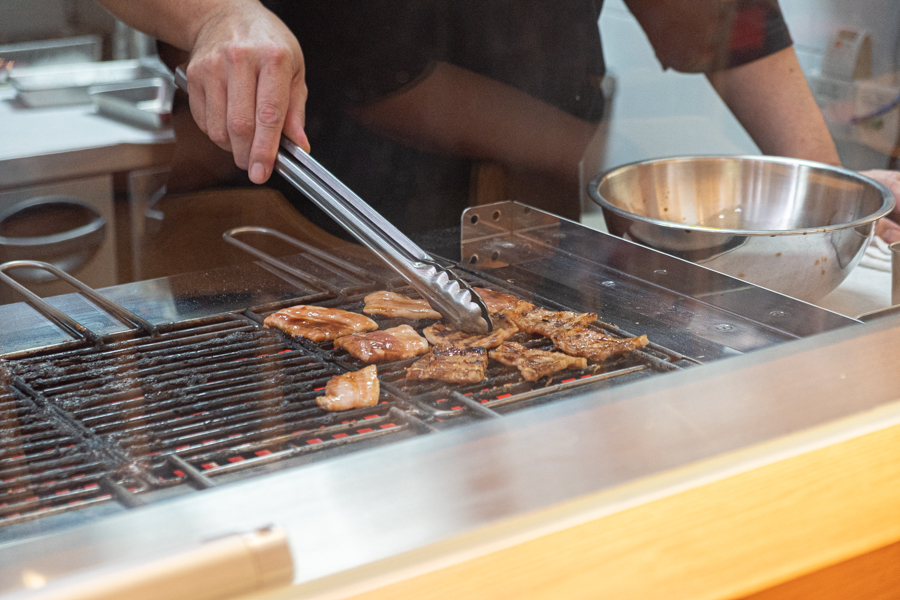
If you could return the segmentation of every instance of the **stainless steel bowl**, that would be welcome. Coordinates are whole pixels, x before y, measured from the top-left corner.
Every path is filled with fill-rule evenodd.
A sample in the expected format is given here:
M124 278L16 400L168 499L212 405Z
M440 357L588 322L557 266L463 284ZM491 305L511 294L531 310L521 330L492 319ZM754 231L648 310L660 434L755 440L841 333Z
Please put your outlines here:
M809 161L772 157L740 156L732 157L681 157L640 162L617 168L593 180L588 193L601 206L610 232L767 288L813 303L837 287L858 263L872 237L876 220L888 214L894 206L894 197L885 186L852 171Z

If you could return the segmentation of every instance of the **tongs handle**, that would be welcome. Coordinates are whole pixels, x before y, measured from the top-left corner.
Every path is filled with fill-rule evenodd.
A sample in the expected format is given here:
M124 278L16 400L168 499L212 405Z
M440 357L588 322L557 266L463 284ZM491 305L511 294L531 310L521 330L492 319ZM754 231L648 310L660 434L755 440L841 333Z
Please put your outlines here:
M276 171L308 196L325 212L369 248L381 256L388 254L398 254L410 261L426 262L432 260L425 252L348 188L313 158L286 137L281 138L281 148L276 159Z
M320 207L339 223L347 228L354 227L351 232L368 246L386 246L394 251L404 253L409 260L424 262L433 260L429 255L386 219L307 153L283 135L280 147L288 153L289 157L280 152L277 158L277 165L287 169L289 173L278 172L287 178L298 177L322 189L329 197ZM293 164L289 159L293 159L298 165ZM377 252L380 248L370 248Z
M275 171L311 199L315 204L393 268L455 328L470 333L486 333L492 331L492 324L486 304L470 286L451 271L438 263L314 159L286 137L282 137L275 164ZM177 67L174 81L182 90L187 91L186 74L182 67Z

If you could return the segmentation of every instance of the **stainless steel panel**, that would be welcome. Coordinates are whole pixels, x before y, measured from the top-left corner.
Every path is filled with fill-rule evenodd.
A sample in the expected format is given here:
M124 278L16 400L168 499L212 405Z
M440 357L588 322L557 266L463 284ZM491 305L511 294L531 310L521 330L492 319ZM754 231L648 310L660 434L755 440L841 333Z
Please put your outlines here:
M866 411L896 402L900 371L893 368L899 317L865 327L852 327L710 365L547 406L433 436L425 436L389 446L135 510L48 537L0 545L9 561L0 567L0 592L21 589L24 570L40 573L50 580L78 571L177 550L216 535L275 523L286 529L294 555L296 584L316 583L321 590L353 581L353 569L577 498ZM689 479L645 490L649 496L671 493L699 483ZM749 463L730 464L724 472L735 473L778 458L762 456ZM603 508L613 512L643 497L626 495ZM808 446L782 448L781 458ZM842 436L860 435L849 428ZM320 581L341 573L339 579Z
M635 334L647 333L650 339L702 362L857 323L857 321L689 262L513 202L469 208L462 218L461 261L470 269L579 309L595 312L603 319ZM461 256L453 235L435 234L422 244L428 249L454 260Z
M97 86L90 88L89 93L99 114L149 129L162 129L169 126L171 120L174 89L165 78L157 78L107 86Z
M92 103L88 93L89 87L141 80L150 80L160 77L163 73L162 68L142 61L133 61L113 61L56 67L40 67L13 71L9 78L10 84L16 89L19 100L29 107L65 106Z

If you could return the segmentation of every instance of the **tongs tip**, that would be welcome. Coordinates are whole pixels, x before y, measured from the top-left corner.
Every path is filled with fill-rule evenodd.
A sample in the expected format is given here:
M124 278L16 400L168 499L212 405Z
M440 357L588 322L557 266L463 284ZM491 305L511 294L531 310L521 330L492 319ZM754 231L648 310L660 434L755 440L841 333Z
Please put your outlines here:
M465 315L459 319L458 328L465 333L480 334L485 335L493 331L493 323L485 302L476 291L465 283L462 291L469 292L469 309Z

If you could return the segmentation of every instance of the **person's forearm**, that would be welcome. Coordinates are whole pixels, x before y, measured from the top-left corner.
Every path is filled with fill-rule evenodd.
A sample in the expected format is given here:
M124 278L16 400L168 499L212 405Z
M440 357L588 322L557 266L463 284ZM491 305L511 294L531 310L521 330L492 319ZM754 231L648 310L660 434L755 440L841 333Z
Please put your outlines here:
M793 49L789 48L733 69L712 73L708 77L713 86L760 148L766 154L800 158L838 165L840 161L833 141L820 111L811 93Z
M118 18L132 27L183 50L191 51L200 27L219 11L243 4L259 4L256 0L97 0Z
M421 149L494 161L514 167L541 172L564 180L577 181L579 161L595 130L595 126L509 86L467 70L440 62L427 77L407 91L353 111L354 116L365 125L382 134Z

